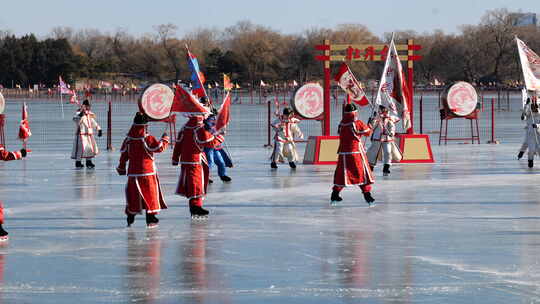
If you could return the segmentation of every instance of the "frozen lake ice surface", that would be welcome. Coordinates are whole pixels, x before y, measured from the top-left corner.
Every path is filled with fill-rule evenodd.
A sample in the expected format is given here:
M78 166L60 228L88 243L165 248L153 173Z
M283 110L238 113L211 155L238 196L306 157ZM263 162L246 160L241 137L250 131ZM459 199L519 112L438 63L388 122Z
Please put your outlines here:
M208 221L191 221L186 199L173 194L180 169L170 166L171 149L156 156L159 175L169 208L160 214L160 226L156 229L146 229L143 216L138 216L132 228L125 228L124 195L125 177L115 174L119 151L105 152L105 138L98 140L103 152L95 159L96 170L76 170L70 157L73 128L71 120L73 108L65 104L65 118L60 118L58 103L29 104L32 132L29 146L33 151L26 160L0 163L1 197L6 209L6 226L11 239L0 246L0 303L402 303L540 303L540 211L539 190L540 160L535 168L528 170L526 160L515 159L523 131L517 110L497 113L497 136L503 142L498 145L484 144L489 139L484 136L480 145L454 143L438 146L436 133L431 138L435 164L396 164L389 177L382 177L381 164L375 168L376 180L373 191L377 206L368 209L359 189L350 187L342 191L344 201L333 208L329 204L334 166L299 165L293 172L284 163L275 172L269 169L269 150L262 147L266 139L265 124L254 126L247 119L255 112L264 120L264 106L237 105L243 111L233 112L229 144L236 166L228 171L233 183L224 184L215 177L205 203L211 213ZM20 113L20 102L7 102L7 149L20 149L20 143L13 139ZM118 148L136 107L126 107L125 114L115 122L114 145ZM426 131L439 130L435 113ZM158 137L164 126L154 125L150 130ZM305 145L299 144L302 155ZM106 125L102 114L100 124Z

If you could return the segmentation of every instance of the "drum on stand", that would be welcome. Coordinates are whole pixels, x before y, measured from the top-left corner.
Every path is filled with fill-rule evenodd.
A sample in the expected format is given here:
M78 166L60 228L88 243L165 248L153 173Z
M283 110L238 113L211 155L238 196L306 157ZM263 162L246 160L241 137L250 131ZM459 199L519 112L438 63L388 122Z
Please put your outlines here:
M309 83L302 86L296 90L292 100L291 104L297 114L301 117L305 119L316 119L320 117L323 113L324 109L324 97L323 88L319 84L315 83Z
M476 91L474 87L470 84L466 82L460 81L452 85L445 90L445 93L442 98L443 105L447 111L456 116L463 117L467 116L471 114L476 110L478 101L478 96Z

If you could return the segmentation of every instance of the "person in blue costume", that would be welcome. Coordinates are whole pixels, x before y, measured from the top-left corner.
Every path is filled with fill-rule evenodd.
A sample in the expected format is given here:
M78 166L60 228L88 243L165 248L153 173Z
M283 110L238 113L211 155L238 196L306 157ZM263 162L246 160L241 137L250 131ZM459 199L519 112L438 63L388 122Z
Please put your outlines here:
M223 148L223 144L222 144L215 148L204 148L204 151L207 157L209 169L211 170L214 164L216 165L218 170L218 174L220 178L223 182L231 182L232 180L227 174L226 168L232 168L233 164L231 158ZM217 111L214 109L212 109L212 114L204 121L205 127L208 131L215 135L223 131L221 130L217 131L216 127ZM211 178L209 182L213 182Z

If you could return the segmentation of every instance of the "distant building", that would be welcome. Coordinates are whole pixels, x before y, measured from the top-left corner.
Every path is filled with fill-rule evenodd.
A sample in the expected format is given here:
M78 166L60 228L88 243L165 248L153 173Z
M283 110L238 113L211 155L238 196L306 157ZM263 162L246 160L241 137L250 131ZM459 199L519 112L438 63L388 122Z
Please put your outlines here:
M538 22L538 21L536 13L513 13L508 15L512 18L512 24L515 26L531 26L529 25L537 26Z

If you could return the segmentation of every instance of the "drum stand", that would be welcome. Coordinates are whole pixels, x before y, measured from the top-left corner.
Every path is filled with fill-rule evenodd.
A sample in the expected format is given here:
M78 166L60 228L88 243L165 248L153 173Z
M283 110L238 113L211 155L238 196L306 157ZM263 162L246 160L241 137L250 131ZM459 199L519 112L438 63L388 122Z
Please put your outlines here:
M439 137L439 146L442 140L446 146L448 140L470 140L473 145L476 140L479 145L480 143L479 131L478 120L478 110L473 111L472 113L466 116L458 116L454 114L446 109L441 109L440 112L441 116L440 117L441 119ZM454 138L448 138L448 121L456 118L462 118L466 119L470 121L470 125L471 135L470 137Z

